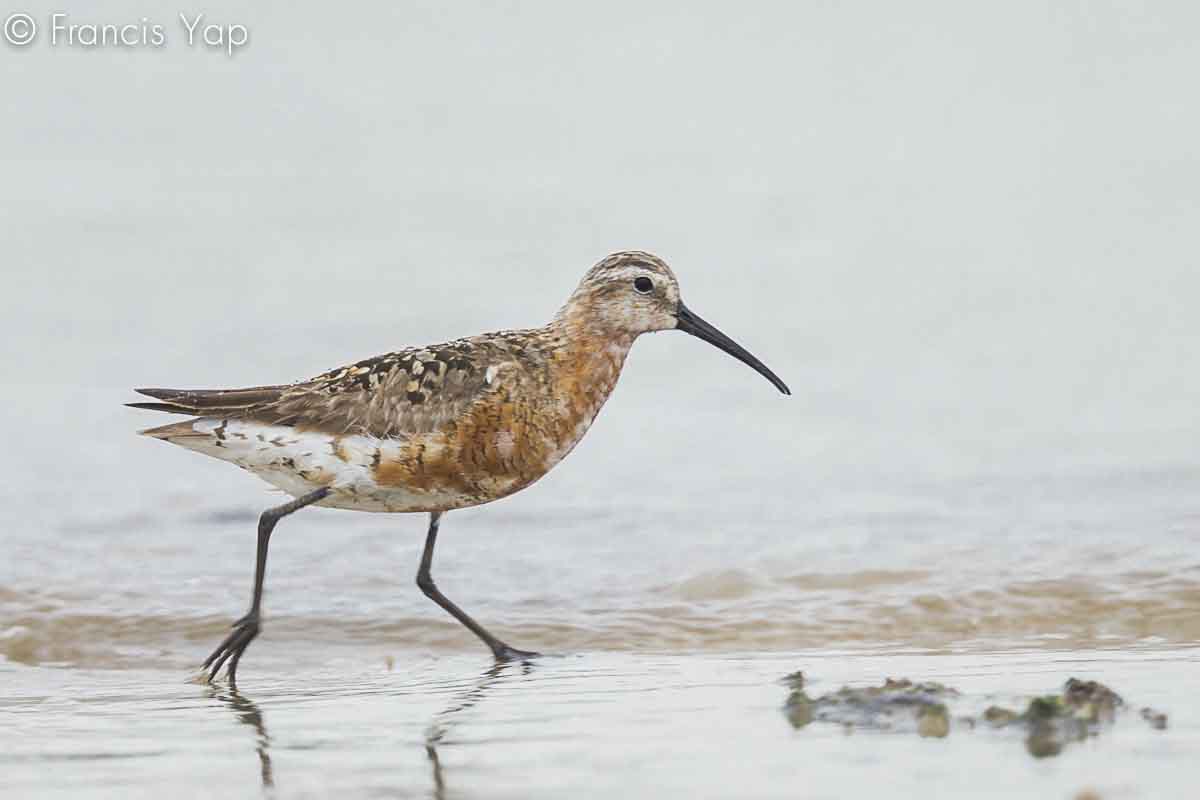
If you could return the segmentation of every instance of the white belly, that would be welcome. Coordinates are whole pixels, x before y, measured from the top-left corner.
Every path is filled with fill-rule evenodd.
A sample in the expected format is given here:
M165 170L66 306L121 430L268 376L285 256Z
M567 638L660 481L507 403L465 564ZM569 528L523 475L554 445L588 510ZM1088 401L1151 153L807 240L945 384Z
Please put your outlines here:
M301 432L289 427L270 425L249 421L201 418L188 422L152 430L145 433L200 453L236 464L290 495L299 497L322 487L330 488L331 494L315 505L361 511L392 512L442 510L461 507L477 502L451 491L436 489L425 491L393 486L382 487L376 482L373 468L378 459L399 455L400 441L361 435L336 436L318 432Z

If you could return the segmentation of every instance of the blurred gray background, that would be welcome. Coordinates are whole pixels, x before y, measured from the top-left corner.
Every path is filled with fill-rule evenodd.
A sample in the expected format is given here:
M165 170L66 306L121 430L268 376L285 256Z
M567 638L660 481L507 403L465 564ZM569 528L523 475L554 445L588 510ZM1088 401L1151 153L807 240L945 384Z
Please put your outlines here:
M0 47L5 122L0 128L0 240L5 268L0 324L7 360L5 485L11 494L139 493L175 480L258 504L262 488L233 469L130 437L159 418L119 408L133 385L208 387L291 381L379 351L548 320L591 262L616 249L652 249L674 264L689 304L746 345L792 384L796 397L783 399L751 371L696 341L671 333L646 338L634 351L621 386L574 461L534 489L548 503L567 486L579 497L602 472L654 487L714 461L733 484L761 473L764 448L781 489L818 486L832 474L882 484L899 476L1049 475L1096 469L1194 469L1200 440L1196 248L1200 242L1197 8L1194 3L630 3L362 3L349 12L311 2L170 6L100 1L77 7L25 5L43 28L52 10L68 11L71 23L160 22L169 36L163 49L95 50L66 46ZM252 39L233 57L186 46L176 11L247 26Z
M1200 636L1200 201L1200 6L1194 2L373 3L8 1L44 28L29 48L0 44L0 370L0 718L2 781L17 794L159 796L203 788L256 796L272 751L282 792L410 794L431 779L427 732L463 711L440 756L453 796L594 796L597 786L642 774L659 795L692 797L741 780L740 796L830 792L911 794L964 785L999 795L1178 794L1194 782L1197 705L1184 680ZM265 632L239 671L264 713L184 681L243 610L250 588L256 514L282 497L232 466L133 435L169 417L125 408L135 386L206 388L293 381L381 351L547 321L596 259L629 247L653 250L675 266L687 304L748 347L792 386L791 398L719 351L677 332L642 338L613 397L580 447L539 484L496 504L449 515L434 570L447 593L513 645L559 654L488 689L474 681L487 653L413 586L425 519L310 509L284 522L271 547ZM946 682L981 699L1049 689L1069 674L1096 678L1171 715L1171 733L1122 734L1051 764L959 734L935 750L926 739L791 732L780 717L778 676L800 668L823 690L891 675ZM50 47L44 29L53 10L77 24L162 24L169 40L161 49ZM187 45L177 12L247 27L251 41L232 57ZM959 652L926 664L898 653ZM1011 659L960 655L1014 649Z

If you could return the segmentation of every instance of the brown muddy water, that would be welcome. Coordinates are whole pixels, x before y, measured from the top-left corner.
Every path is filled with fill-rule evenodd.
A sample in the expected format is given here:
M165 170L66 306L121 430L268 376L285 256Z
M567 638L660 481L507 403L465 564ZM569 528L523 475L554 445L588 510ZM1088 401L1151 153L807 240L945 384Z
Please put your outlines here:
M211 22L247 25L252 42L232 58L181 42L174 17L107 0L65 10L79 23L163 22L175 35L163 48L0 47L5 115L0 144L0 797L899 797L1196 798L1200 762L1200 357L1200 204L1196 204L1200 5L1000 3L365 3L335 19L326 3L206 3ZM548 320L588 266L611 250L655 250L675 267L686 302L761 358L794 389L789 398L725 355L677 332L645 337L635 346L615 394L582 444L543 481L504 502L446 516L434 572L443 591L514 645L552 655L492 672L482 649L413 586L425 520L310 509L282 522L272 541L263 634L242 660L240 695L189 680L249 600L256 514L281 498L233 467L133 435L165 418L124 408L134 386L224 387L289 381L384 351ZM794 728L782 677L801 670L812 700L896 678L950 685L946 737L822 718ZM1072 678L1103 681L1126 700L1126 712L1053 755L1032 756L1023 730L965 723L994 705L1018 712ZM1143 706L1168 715L1162 731L1140 717ZM30 3L43 28L55 5Z

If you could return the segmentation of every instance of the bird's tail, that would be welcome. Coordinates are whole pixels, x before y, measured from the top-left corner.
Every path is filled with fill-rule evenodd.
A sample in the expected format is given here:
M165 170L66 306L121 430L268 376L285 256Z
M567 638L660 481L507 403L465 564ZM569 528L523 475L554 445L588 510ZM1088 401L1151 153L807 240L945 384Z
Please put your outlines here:
M154 398L161 402L140 402L125 404L134 408L172 413L217 417L221 416L236 417L246 414L256 407L273 402L278 399L287 387L277 385L236 389L206 390L188 390L153 388L138 388L135 392Z

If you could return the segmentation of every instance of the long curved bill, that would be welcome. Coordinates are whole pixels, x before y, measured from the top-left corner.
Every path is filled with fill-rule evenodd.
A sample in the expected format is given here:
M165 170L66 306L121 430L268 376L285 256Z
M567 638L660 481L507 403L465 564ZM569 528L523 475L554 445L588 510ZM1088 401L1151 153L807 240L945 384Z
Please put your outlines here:
M762 375L786 396L792 394L786 384L758 359L726 335L691 311L680 301L677 313L677 328L711 344L746 364Z

